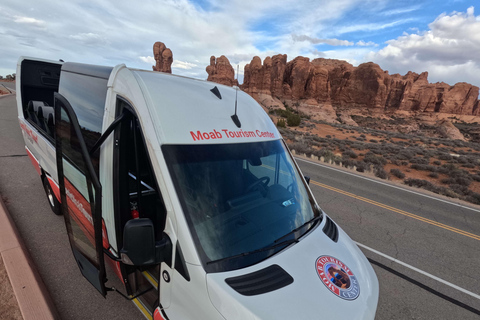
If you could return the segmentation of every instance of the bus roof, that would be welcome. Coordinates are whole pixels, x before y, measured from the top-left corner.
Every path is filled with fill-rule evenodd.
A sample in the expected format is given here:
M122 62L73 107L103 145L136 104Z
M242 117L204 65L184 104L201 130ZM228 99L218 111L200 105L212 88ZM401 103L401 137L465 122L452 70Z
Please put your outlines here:
M236 143L260 141L279 139L280 135L271 119L254 99L241 90L207 81L199 80L157 72L130 69L136 77L150 110L152 120L156 127L157 134L160 133L162 144ZM232 119L237 103L237 114L241 125L239 128ZM220 95L218 96L212 91L216 86Z

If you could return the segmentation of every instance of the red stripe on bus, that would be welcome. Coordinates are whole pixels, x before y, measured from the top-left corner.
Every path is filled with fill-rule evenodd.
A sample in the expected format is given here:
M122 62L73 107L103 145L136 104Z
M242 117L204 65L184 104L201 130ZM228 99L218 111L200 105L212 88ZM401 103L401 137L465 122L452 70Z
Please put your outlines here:
M39 175L41 175L41 171L38 160L35 157L26 146L25 148L30 159L32 163L32 164Z
M158 306L155 310L154 315L154 320L165 320L162 315L159 307Z
M59 202L60 204L61 202L61 200L59 187L57 183L49 176L47 174L47 178L53 192Z

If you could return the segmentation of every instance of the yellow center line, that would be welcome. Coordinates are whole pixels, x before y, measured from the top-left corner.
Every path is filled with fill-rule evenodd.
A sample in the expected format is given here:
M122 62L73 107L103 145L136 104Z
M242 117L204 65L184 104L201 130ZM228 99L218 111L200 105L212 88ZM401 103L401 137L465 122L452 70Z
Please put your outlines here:
M328 189L359 200L403 215L432 225L454 232L476 240L480 240L480 236L475 234L470 233L438 222L398 209L375 201L370 199L359 196L318 182L311 180L310 183L323 188Z

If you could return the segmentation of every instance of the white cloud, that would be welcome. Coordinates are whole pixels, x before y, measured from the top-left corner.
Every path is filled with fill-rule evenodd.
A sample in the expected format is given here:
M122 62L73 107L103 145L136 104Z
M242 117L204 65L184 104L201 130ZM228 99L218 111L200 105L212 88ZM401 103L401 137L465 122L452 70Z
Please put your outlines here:
M46 26L46 22L42 20L36 19L31 17L19 16L14 16L14 21L15 23L26 24L34 26L40 28L45 28Z
M197 67L197 65L193 63L178 60L174 60L172 64L172 68L176 68L180 69L189 70L195 67Z
M68 38L74 40L75 40L85 45L90 46L102 46L107 44L108 42L105 38L98 34L89 32L91 33L80 33L73 35L69 35Z
M156 62L153 56L139 56L140 60L146 63L151 65L155 65L156 63Z
M377 44L376 43L371 41L367 42L366 42L362 40L361 40L356 43L357 46L363 46L368 47L366 46L373 47L371 46L376 47L379 45Z
M249 63L253 58L256 55L258 55L258 53L249 53L251 54L243 53L236 53L227 55L227 56L231 64L240 64L241 62L245 62Z
M337 34L343 34L357 32L376 31L385 29L397 26L411 22L415 19L413 18L405 18L407 19L402 19L386 23L366 23L354 24L342 26L335 30Z
M312 53L315 57L319 57L322 58L326 56L325 53L316 49L315 49L311 51L311 55Z
M398 8L390 10L387 10L381 13L382 15L387 16L398 15L406 13L408 13L419 10L422 7L419 5L415 6L409 7Z
M114 6L109 0L85 1L68 1L59 6L56 0L4 0L0 5L0 42L2 46L2 57L0 67L14 72L17 59L22 55L33 55L43 58L114 66L123 62L130 67L150 69L154 62L152 48L154 41L162 41L173 51L174 73L204 79L208 76L204 68L209 64L210 56L226 55L234 67L238 64L242 75L244 65L256 55L262 58L280 53L288 55L288 61L300 54L311 58L322 57L344 59L354 64L372 60L387 70L404 73L409 70L420 71L429 70L432 79L451 81L452 77L448 70L453 70L468 79L476 77L472 70L477 71L480 31L476 25L480 19L474 16L473 7L466 12L441 15L430 26L428 31L422 33L410 28L422 27L422 20L418 17L423 9L421 5L401 6L385 0L281 0L207 0L203 1L183 0L143 0L132 5L131 1L117 0ZM379 52L376 46L385 39L392 39ZM317 44L326 44L334 46L331 51L323 51ZM398 37L402 30L406 30L411 33Z
M387 46L377 52L371 53L366 57L378 63L384 68L392 72L405 73L409 70L417 72L429 71L429 80L434 82L443 81L453 84L456 82L469 81L475 85L480 86L480 32L480 16L474 16L474 8L470 7L466 12L455 12L438 16L429 26L429 30L411 34L405 33L401 36L387 42Z
M334 39L327 39L313 38L306 35L297 35L293 34L292 37L293 41L300 42L305 41L309 42L313 44L327 44L333 46L353 46L355 42L345 40L341 40L333 38Z

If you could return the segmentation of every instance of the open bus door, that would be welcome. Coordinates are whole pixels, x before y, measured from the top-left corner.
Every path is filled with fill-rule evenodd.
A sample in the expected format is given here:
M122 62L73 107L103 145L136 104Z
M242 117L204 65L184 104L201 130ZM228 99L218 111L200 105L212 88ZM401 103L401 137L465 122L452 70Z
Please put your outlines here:
M55 93L55 122L56 144L56 157L62 209L65 218L65 222L70 243L76 262L83 276L105 297L107 290L105 286L106 279L104 257L102 241L102 215L101 208L102 190L82 134L82 129L79 124L76 114L70 104L61 94Z

